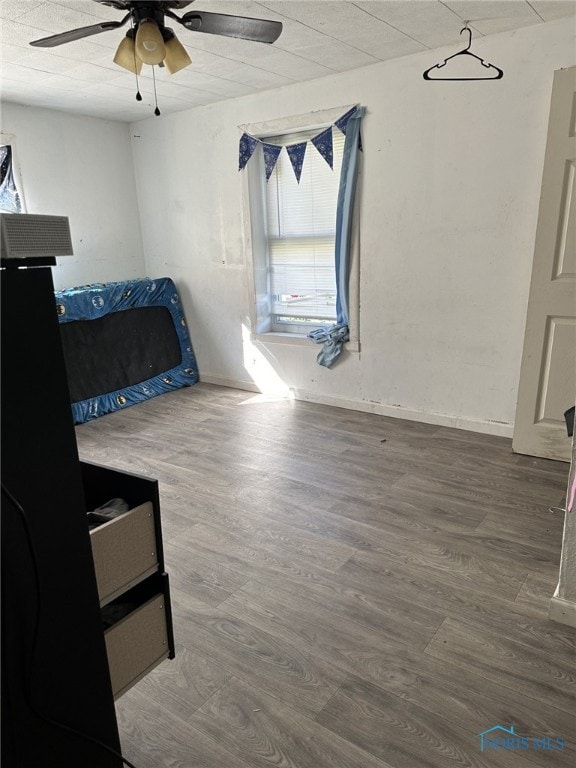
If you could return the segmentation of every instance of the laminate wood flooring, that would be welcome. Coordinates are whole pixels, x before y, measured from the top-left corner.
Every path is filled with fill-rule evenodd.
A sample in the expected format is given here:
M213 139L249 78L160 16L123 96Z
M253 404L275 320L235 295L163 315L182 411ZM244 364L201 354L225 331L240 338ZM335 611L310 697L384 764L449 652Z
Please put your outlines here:
M171 579L177 658L163 663L116 702L124 755L139 768L542 768L576 765L575 690L576 632L546 618L557 580L564 516L548 508L562 506L569 466L511 453L511 440L307 403L268 399L234 389L198 384L77 427L80 458L159 479L167 570ZM498 724L529 740L529 750L481 750L479 734ZM564 738L564 750L534 749L533 738Z

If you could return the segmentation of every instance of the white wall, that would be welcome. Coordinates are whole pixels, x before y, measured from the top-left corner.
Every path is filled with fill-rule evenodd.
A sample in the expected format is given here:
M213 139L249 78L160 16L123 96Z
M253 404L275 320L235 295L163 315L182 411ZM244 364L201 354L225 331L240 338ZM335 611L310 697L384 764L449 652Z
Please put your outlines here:
M575 64L573 24L562 20L474 41L473 49L505 70L504 80L491 83L428 83L421 72L454 50L432 51L306 83L131 125L3 103L0 131L14 134L29 212L69 215L76 256L62 259L54 274L57 287L151 275L171 275L180 286L203 379L267 388L266 370L303 398L509 435L513 424L553 70ZM242 331L249 326L247 247L249 238L242 212L243 176L237 172L238 124L279 118L355 102L368 107L363 130L365 164L361 187L361 354L349 353L331 372L316 365L317 347L251 342Z
M474 41L473 50L506 71L498 82L428 83L421 72L454 50L432 51L277 90L135 124L133 144L146 264L150 275L171 275L181 288L203 379L263 386L262 370L267 367L302 398L511 435L517 391L553 70L575 64L573 25L563 20ZM331 371L316 365L316 345L296 346L243 342L242 328L249 324L246 255L247 233L242 215L242 176L237 172L238 126L356 102L368 107L363 129L365 164L362 182L361 247L361 354L350 353Z
M15 135L17 160L20 167L27 209L31 213L69 216L75 256L58 259L58 267L53 270L56 287L62 288L94 282L112 281L145 276L145 268L136 195L129 128L126 124L70 115L55 111L3 103L0 120L0 132Z

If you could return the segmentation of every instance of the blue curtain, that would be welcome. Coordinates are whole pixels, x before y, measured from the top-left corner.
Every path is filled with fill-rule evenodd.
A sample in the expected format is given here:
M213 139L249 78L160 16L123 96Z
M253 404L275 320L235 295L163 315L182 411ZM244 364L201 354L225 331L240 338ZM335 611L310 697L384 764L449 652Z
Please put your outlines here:
M324 345L317 357L318 364L330 368L342 353L344 342L349 339L349 293L350 247L351 233L359 154L361 148L360 139L360 124L366 108L358 106L346 123L346 134L339 188L337 208L335 250L335 267L337 291L337 319L334 325L309 331L308 338Z

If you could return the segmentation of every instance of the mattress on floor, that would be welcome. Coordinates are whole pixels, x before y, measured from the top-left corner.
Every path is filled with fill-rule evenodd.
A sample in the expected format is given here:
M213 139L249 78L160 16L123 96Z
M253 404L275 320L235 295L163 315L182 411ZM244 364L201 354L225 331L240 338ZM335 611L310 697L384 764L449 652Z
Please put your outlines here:
M78 424L178 388L192 385L198 381L198 369L185 317L175 284L169 277L154 279L143 279L83 286L54 292L68 377L74 422Z

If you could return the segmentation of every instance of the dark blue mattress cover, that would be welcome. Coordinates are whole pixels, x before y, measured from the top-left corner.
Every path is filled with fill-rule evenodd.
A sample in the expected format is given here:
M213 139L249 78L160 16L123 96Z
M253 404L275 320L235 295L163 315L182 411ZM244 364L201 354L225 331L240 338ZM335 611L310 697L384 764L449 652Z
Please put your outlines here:
M55 292L57 311L60 325L76 321L99 320L109 314L146 307L163 307L170 313L179 350L180 360L175 366L157 373L153 376L114 390L101 393L72 403L74 423L78 424L143 401L147 399L197 382L199 377L197 365L179 296L174 282L169 277L154 279L146 278L120 282L87 285ZM111 366L122 366L122 361L114 359L114 351L110 349L110 358L102 363ZM77 352L73 364L82 366L81 353ZM140 346L143 339L138 339Z

